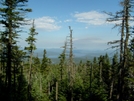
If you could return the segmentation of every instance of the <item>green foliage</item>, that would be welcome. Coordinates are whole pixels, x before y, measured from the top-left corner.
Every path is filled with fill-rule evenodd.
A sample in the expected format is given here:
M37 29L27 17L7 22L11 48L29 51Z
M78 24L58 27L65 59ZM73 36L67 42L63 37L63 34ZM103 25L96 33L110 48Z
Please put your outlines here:
M130 51L133 55L133 59L134 57L134 38L132 38L129 45Z
M25 21L25 14L32 11L30 10L32 9L26 9L25 7L28 0L1 0L0 5L0 24L2 25L2 29L0 33L1 50L0 54L1 58L0 60L2 60L1 63L1 70L3 67L2 73L2 77L0 81L2 82L4 89L0 88L1 90L4 94L1 95L1 99L2 98L7 101L23 101L27 99L25 96L27 93L25 89L26 86L25 79L23 79L23 70L22 65L25 53L21 50L19 48L17 45L17 40L19 37L19 32L21 32L20 26L21 28L22 26L22 25L26 24ZM22 83L23 81L24 85L23 85L19 83ZM21 93L23 96L20 97ZM17 99L16 97L17 95ZM21 85L21 88L20 86Z
M12 38L12 41L9 39L10 40L12 44L18 42L14 39L18 38L19 34L17 33L21 32L20 28L21 26L26 24L25 19L25 14L32 11L33 10L25 8L26 4L24 4L28 2L28 0L9 0L11 1L7 0L2 0L1 2L0 15L1 17L0 24L2 24L5 29L2 33L3 38L2 36L2 38L3 42L7 41L8 38Z
M41 63L39 58L37 57L33 57L33 70L36 74L37 71L41 71L40 70Z
M28 50L30 53L34 52L32 51L36 49L36 48L35 44L33 43L35 43L37 39L33 37L38 34L35 29L34 23L34 19L33 22L31 29L30 27L30 30L29 37L24 41L28 42L29 46L24 48L26 49L24 50Z
M25 8L26 4L29 0L2 0L0 10L0 23L3 29L0 33L0 98L6 101L56 101L56 93L57 95L58 101L69 101L70 98L73 98L73 101L118 101L116 100L123 101L133 101L134 97L133 98L134 90L133 92L134 82L134 62L133 64L134 58L134 39L132 38L129 44L130 29L129 22L129 18L131 18L131 7L133 7L133 0L124 0L120 3L124 9L114 15L116 15L115 17L112 13L111 16L115 18L106 19L109 21L121 20L123 24L119 25L121 29L121 40L116 40L108 43L111 44L120 43L120 58L116 52L110 59L107 53L103 56L102 54L100 57L94 57L93 61L87 60L85 64L82 59L77 66L74 62L74 64L71 68L73 70L74 75L70 77L68 70L70 68L67 64L65 50L63 52L59 57L60 62L57 64L52 64L50 59L47 56L47 52L44 48L44 52L42 60L37 57L32 56L36 48L35 43L37 39L34 36L38 34L35 29L34 20L27 39L25 40L29 46L24 48L30 53L28 62L25 60L26 54L17 44L17 40L19 37L19 32L21 32L21 26L26 24L24 14L32 10ZM117 46L113 46L112 48L119 47ZM124 17L126 19L120 19ZM72 84L69 82L72 81ZM74 70L72 68L76 68ZM117 27L118 25L114 26Z
M45 72L45 75L47 75L50 67L49 67L51 63L51 61L48 57L47 59L46 53L47 54L46 50L44 48L43 60L42 58L41 66L41 70L44 74Z

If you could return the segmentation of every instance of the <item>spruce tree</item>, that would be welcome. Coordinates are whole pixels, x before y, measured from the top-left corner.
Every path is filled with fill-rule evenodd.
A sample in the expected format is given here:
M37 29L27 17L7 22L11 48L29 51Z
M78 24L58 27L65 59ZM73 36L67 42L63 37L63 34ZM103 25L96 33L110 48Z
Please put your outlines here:
M30 54L29 57L29 63L30 67L29 68L28 81L28 97L29 101L33 100L32 99L31 97L31 93L32 79L32 69L33 65L32 67L33 61L33 53L36 48L35 43L37 39L33 37L38 34L36 31L34 23L34 21L33 19L32 28L31 26L29 36L26 40L27 43L28 41L29 46L24 48L26 49L24 50L28 50L29 54Z
M46 55L47 53L45 49L44 48L43 60L42 58L41 68L41 72L45 74L46 76L48 73L49 69L48 65L49 66L50 61L48 60L50 60Z
M129 76L130 62L129 57L130 57L129 55L130 51L128 47L130 39L130 37L132 34L130 31L131 28L130 23L131 22L133 17L132 14L133 13L132 9L134 6L134 0L122 0L122 2L120 2L120 3L122 7L123 8L121 12L117 12L116 14L117 15L112 18L108 19L108 21L116 21L120 19L121 21L120 28L121 26L121 39L117 41L111 42L110 43L110 44L114 44L115 43L120 42L120 65L118 67L118 87L117 92L118 90L117 99L119 101L128 100L129 92L130 92L129 90L129 86L128 86L130 82L127 81L129 80L127 80ZM122 16L117 16L120 15Z
M21 33L20 27L22 27L22 25L26 24L25 21L25 15L23 15L29 12L31 12L31 9L29 9L25 8L26 4L29 1L27 0L1 0L0 5L1 3L0 14L0 24L2 24L2 25L1 40L3 45L4 51L2 53L4 57L4 59L3 59L5 63L4 66L5 69L6 67L6 76L5 81L7 84L6 83L7 88L6 92L8 93L6 95L7 101L11 101L12 99L12 80L13 82L12 77L13 61L11 60L16 59L13 54L13 47L16 46L17 42L16 39L18 38L19 34L20 31Z

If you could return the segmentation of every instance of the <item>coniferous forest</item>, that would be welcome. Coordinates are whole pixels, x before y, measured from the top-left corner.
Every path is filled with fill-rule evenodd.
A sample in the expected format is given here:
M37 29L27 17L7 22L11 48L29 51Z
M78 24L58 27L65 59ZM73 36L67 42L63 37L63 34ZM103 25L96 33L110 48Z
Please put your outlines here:
M41 59L37 56L34 55L34 51L38 48L35 44L38 40L36 39L36 35L39 34L36 30L35 24L33 20L25 41L29 44L23 50L18 44L18 39L22 36L20 36L23 31L23 26L28 25L28 18L26 18L27 13L32 13L32 8L28 8L27 4L29 0L0 0L0 24L3 28L0 28L0 100L3 101L134 101L134 36L133 38L134 31L134 27L130 25L134 20L133 16L134 4L134 0L121 0L120 3L122 9L119 10L114 14L107 12L103 12L110 16L110 17L105 20L109 22L120 21L120 24L115 24L114 28L119 28L120 39L109 42L107 43L111 45L111 49L119 49L110 59L108 54L102 55L96 57L92 60L87 60L86 62L80 61L76 64L73 59L73 46L72 29L69 25L70 36L64 44L63 51L58 57L59 63L53 64L50 58L47 57L47 52L44 46L43 55ZM67 49L69 49L69 53L67 56L66 53Z

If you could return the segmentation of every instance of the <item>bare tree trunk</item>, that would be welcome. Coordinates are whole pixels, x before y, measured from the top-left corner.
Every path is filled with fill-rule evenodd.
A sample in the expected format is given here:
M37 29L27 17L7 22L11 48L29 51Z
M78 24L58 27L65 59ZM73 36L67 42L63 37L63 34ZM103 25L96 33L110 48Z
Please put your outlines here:
M58 101L58 81L56 81L56 101Z
M48 95L50 95L50 91L51 93L50 88L51 86L49 81L48 84Z
M29 74L28 85L28 100L31 101L31 82L32 70L32 50L31 52L30 59L29 63L30 62Z
M12 51L11 53L12 41L12 15L9 15L8 22L9 26L8 29L9 31L8 40L7 49L8 49L7 53L8 51L7 56L7 60L8 58L7 63L7 74L5 74L9 76L7 76L8 82L8 88L7 93L9 94L7 94L9 97L9 101L12 99L10 97L11 93L10 95L11 91L11 75L12 77L11 72L11 68L12 68L11 64L11 60L12 56L11 58ZM12 5L9 5L10 8L12 8ZM11 12L12 12L12 11L11 10Z
M123 101L124 98L122 97L126 96L122 93L124 93L124 87L128 85L125 85L124 78L125 78L125 74L129 71L125 71L128 70L127 61L128 63L128 42L130 34L129 33L129 21L128 23L129 19L129 7L128 9L130 2L130 0L124 0L125 8L124 10L125 14L125 18L124 16L125 20L125 27L124 25L126 32L124 46L123 62L121 65L120 70L120 75L119 73L120 77L119 76L120 80L119 83L121 83L117 86L119 86L119 90L118 99L117 97L118 101Z
M102 63L101 61L99 65L100 69L100 82L102 82Z
M42 84L41 79L42 81L41 76L41 72L40 75L40 95L42 91Z
M110 92L109 99L112 99L113 93L114 80L113 78L111 84L110 88Z

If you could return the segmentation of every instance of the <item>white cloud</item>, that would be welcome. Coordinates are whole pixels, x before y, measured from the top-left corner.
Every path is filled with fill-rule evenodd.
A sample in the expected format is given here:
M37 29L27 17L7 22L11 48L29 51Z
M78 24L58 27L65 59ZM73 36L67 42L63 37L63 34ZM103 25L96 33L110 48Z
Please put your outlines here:
M70 19L66 19L68 20L64 20L64 22L71 22L73 20Z
M48 16L43 16L45 17L36 18L35 21L35 25L37 29L41 29L47 31L51 31L58 30L62 27L57 25L58 21L57 23L55 19Z
M118 25L122 23L121 22L122 18L120 18L116 21L111 21L111 22L106 20L109 18L111 18L108 14L104 13L102 13L95 11L88 11L90 12L86 12L80 13L78 12L73 15L76 19L78 22L85 23L89 25L100 25L113 24L114 26L114 24ZM130 23L130 26L133 26L134 25L133 21L128 22ZM134 18L131 17L130 20L134 20ZM87 29L89 27L86 26L85 28Z
M90 11L90 12L76 13L75 12L74 16L77 20L79 22L85 23L91 25L102 25L106 23L106 19L108 16L108 15L104 13L100 13L96 11Z
M90 12L76 13L75 12L74 16L77 20L79 22L85 23L91 25L101 25L106 24L106 18L108 18L108 15L104 13L102 13L95 11L90 11Z

